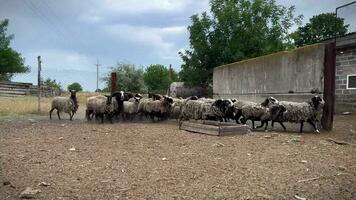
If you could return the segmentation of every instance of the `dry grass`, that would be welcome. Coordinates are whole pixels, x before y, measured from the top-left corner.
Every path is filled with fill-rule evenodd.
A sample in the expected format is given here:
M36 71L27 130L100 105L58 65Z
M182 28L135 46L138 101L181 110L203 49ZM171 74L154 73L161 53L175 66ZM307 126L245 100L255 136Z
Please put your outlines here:
M47 115L49 110L50 110L52 97L42 97L41 100L41 113L37 113L38 103L38 98L35 96L25 96L23 97L0 97L0 116L18 115L37 114L43 115ZM97 95L100 93L92 93L84 92L82 93L78 93L77 96L80 106L84 106L88 97ZM69 94L65 93L61 96L69 96Z

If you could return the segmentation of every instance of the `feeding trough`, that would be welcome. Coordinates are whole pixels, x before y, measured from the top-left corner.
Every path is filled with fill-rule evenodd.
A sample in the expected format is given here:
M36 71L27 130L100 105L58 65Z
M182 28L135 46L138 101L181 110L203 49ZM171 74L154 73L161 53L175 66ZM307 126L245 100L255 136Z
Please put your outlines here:
M248 125L244 125L233 123L225 122L221 122L205 120L199 120L195 121L189 120L191 121L184 121L180 123L179 128L181 130L185 130L191 132L204 134L220 136L231 135L240 135L245 134L250 132L250 129Z

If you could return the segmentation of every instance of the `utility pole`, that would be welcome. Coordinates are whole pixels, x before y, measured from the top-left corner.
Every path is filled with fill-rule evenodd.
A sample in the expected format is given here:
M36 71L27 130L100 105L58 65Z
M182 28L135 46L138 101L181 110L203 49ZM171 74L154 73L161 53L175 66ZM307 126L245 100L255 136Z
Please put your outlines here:
M99 77L99 66L102 66L99 64L99 60L97 58L97 63L95 64L97 68L97 84L96 91L98 91L99 87L98 89Z
M38 61L38 85L37 83L38 89L38 113L42 112L41 111L40 106L41 90L41 65L42 61L41 60L41 56L39 56L37 57Z
M172 77L172 66L170 63L169 68L169 79L170 83L173 82Z

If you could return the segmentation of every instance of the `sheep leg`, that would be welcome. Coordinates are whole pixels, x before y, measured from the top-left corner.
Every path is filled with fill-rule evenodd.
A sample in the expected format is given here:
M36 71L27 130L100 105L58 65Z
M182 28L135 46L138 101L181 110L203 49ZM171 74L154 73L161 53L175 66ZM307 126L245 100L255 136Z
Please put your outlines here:
M268 126L268 122L266 119L265 121L261 121L261 125L256 127L257 129L263 127L265 124L265 129L266 131Z
M280 126L281 125L284 130L286 130L286 128L282 122L279 122Z
M112 121L113 118L113 115L111 114L107 114L107 117L111 124L113 123L113 119Z
M307 122L314 128L315 132L319 133L319 131L316 125L316 122L314 125L314 122L310 119L308 119Z
M59 110L57 110L58 119L60 120L61 119L60 116Z
M256 127L258 129L264 126L265 125L265 121L261 121L261 125Z
M268 121L265 121L265 129L263 130L267 131L268 125Z
M152 113L150 113L150 117L153 123L154 121L155 123L154 118L154 114Z
M304 132L303 131L303 127L304 121L303 120L299 123L301 123L300 129L300 133Z
M246 120L243 116L240 120L240 121L242 124L246 124L247 120L247 118Z
M235 119L237 124L240 124L239 120L242 115L242 111L240 110L237 111L236 115L235 115ZM241 121L241 120L240 120ZM242 123L242 122L241 122Z
M101 120L102 125L104 122L104 114L100 114Z
M86 119L89 121L91 121L91 119L90 115L92 114L91 111L87 110L86 111Z
M69 113L70 121L72 121L72 115L70 111ZM73 115L74 115L74 114L73 113Z
M253 129L257 128L255 126L255 122L256 121L252 120L252 125Z
M52 112L53 112L55 108L52 108L49 113L50 115L50 119L52 119Z

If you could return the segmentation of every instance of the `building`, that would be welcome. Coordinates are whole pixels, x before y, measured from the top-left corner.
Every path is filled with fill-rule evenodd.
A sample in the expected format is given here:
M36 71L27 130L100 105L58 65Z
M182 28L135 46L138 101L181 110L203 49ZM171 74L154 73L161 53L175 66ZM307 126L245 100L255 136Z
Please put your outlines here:
M335 107L335 113L350 112L356 115L356 32L352 32L336 39L336 71L335 100L336 98ZM335 38L327 40L321 42L326 43L334 42Z

